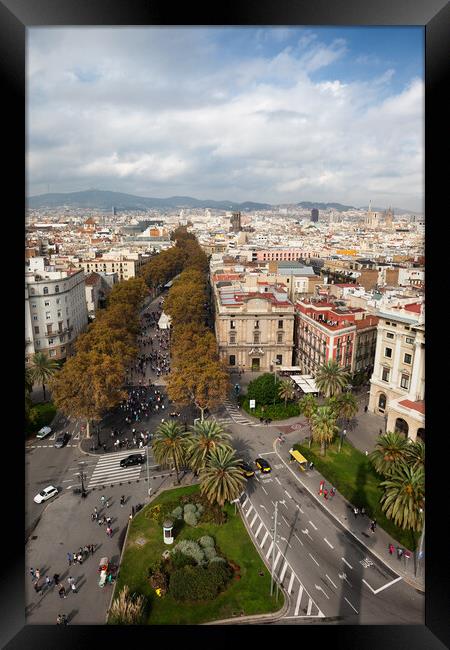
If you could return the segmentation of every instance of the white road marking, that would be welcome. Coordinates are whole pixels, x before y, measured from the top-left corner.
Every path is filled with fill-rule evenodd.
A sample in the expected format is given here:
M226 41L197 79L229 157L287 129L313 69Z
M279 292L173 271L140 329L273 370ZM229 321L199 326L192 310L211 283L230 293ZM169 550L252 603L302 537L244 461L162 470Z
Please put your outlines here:
M264 491L266 495L268 494L267 490L263 487L265 486L261 486L263 491Z
M345 560L346 559L342 557L341 560L351 569L353 569L353 567Z
M324 541L329 545L331 549L334 549L334 545L333 547L330 542L325 538L324 537Z
M309 553L309 555L313 561L318 565L316 566L320 566L316 559Z
M344 597L344 599L352 608L357 614L359 613L355 608L348 600L348 599Z
M247 519L250 513L254 508L254 507L252 504L248 510L245 515L246 517Z
M328 600L329 598L329 597L322 587L316 584L315 583L315 588L323 593Z
M279 477L275 477L275 480L279 483L277 484L281 485L281 483L279 479L277 478Z
M371 593L375 593L375 590L369 585L365 579L362 579L362 582L373 592Z
M260 453L259 456L262 456L274 454L277 452L274 451L270 451L272 452L268 452Z
M301 508L297 503L296 506L298 508L302 514L304 514L303 510Z
M325 573L326 578L330 581L333 586L337 589L337 585L334 584L330 577L326 574Z
M282 555L280 550L278 550L278 553L276 557L275 561L273 565L273 571L277 570L276 569L276 567L281 556Z
M285 494L290 498L292 499L292 496L285 490L284 489Z
M288 521L287 521L283 515L281 515L281 516L284 521L288 526L290 525Z
M255 522L259 515L257 514L256 513L251 523L250 524L250 528L252 528Z
M312 601L313 600L309 599L307 613L308 617L310 615L312 607Z
M280 584L282 583L288 566L288 562L286 560L281 573L279 579Z
M294 572L292 571L288 588L288 590L287 590L290 595L291 591L292 586L295 576Z
M262 504L260 504L260 508L264 509L267 513L267 508Z
M301 544L302 546L304 545L300 538L294 533L294 535Z
M294 614L294 616L297 616L299 609L302 595L303 591L303 585L300 585L300 587L298 595L295 609Z
M314 523L310 521L307 523L310 523L315 530L317 530L317 528L314 524Z
M264 545L269 533L268 532L267 530L266 532L261 543L260 542L260 547L261 549Z
M281 503L288 511L288 508L286 504L285 500L281 501L278 502Z
M73 479L66 479L68 480L64 480L61 482L69 482Z
M401 578L403 577L398 577L390 582L374 591L374 594L378 594L378 593L392 585L397 582L403 579Z
M267 560L272 550L273 546L273 540L270 545L266 555L265 557Z
M263 525L263 522L261 522L255 534L255 539L256 539Z

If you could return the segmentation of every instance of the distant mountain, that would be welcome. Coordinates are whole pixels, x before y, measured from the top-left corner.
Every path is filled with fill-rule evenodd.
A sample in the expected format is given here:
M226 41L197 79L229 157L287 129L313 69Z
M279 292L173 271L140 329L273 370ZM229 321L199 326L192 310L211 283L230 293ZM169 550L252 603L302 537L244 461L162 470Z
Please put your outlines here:
M296 204L297 206L305 209L309 209L316 208L320 210L332 209L336 210L340 212L357 209L353 206L343 205L339 203L327 203L313 202L309 202L303 201L305 202L300 202Z
M166 198L142 197L116 192L97 190L80 191L82 192L44 194L35 196L31 196L27 198L28 209L47 208L53 208L65 206L90 209L111 210L113 206L118 209L125 210L142 210L156 208L213 208L227 210L238 210L245 211L271 209L271 205L264 203L245 202L241 203L229 201L200 200L190 197L177 196Z

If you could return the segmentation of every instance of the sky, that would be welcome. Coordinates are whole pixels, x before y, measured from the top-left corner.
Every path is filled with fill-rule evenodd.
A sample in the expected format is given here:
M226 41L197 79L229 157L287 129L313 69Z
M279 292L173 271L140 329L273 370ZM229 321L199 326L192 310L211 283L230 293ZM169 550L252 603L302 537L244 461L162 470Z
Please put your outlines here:
M424 212L424 31L422 27L201 27L36 28L27 29L27 195L80 191L94 188L151 197L190 196L200 199L267 202L273 204L307 201L336 202L357 206L398 207Z

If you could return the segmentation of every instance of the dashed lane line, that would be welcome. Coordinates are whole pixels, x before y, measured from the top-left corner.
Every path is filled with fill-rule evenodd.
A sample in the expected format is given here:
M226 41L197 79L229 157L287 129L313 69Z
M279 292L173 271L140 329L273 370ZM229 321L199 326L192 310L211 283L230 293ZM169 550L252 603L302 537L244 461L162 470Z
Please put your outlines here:
M307 523L310 523L312 527L316 530L317 530L317 528L314 524L314 523L310 521Z
M346 559L342 557L341 560L351 569L353 569L353 567L345 560Z
M315 562L317 566L320 566L316 559L309 553L309 555L314 562Z
M325 576L329 581L330 581L333 586L337 589L337 587L331 579L326 573Z
M300 543L303 547L304 545L301 539L294 533L294 535Z
M344 599L352 608L357 614L359 613L356 609L345 596Z
M325 538L324 537L324 541L328 544L331 549L334 549L334 546Z
M285 490L284 489L285 494L291 499L292 499L292 496Z

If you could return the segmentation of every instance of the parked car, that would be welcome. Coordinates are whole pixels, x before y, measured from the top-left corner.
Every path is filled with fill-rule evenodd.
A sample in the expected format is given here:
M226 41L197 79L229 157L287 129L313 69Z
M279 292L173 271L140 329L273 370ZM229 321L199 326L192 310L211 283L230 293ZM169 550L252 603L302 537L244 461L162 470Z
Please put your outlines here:
M34 497L34 502L38 503L39 504L51 498L57 494L58 494L58 489L53 486L49 486L45 488L39 493Z
M255 473L253 469L249 463L243 462L240 465L240 466L244 473L244 476L247 478L254 476Z
M145 463L145 456L141 454L133 454L125 458L121 459L120 463L120 467L126 467Z
M38 439L41 439L49 435L52 431L51 427L45 426L41 428L36 435L37 440Z
M62 448L66 445L70 438L69 432L65 432L57 437L55 443L54 442L54 447L58 448Z
M255 461L256 467L262 472L266 473L271 472L271 467L268 461L262 458L257 458Z

